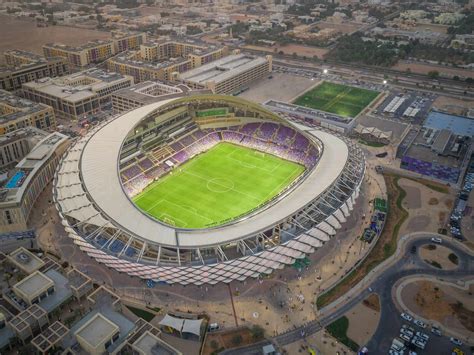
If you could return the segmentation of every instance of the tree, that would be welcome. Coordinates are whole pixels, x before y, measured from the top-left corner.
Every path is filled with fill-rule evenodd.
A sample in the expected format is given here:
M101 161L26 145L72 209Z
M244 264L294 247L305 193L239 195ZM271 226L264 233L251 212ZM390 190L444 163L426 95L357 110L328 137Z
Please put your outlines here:
M431 71L428 72L428 77L432 79L437 79L439 76L439 72L435 70Z
M233 336L231 341L233 345L238 346L242 343L243 339L241 335L239 334L237 334Z
M210 343L211 348L215 350L217 350L219 346L218 342L216 340L212 340Z
M257 325L253 325L250 330L251 333L253 338L256 339L262 339L264 336L264 330L261 326Z
M453 76L453 80L458 81L460 80L459 76L455 75Z

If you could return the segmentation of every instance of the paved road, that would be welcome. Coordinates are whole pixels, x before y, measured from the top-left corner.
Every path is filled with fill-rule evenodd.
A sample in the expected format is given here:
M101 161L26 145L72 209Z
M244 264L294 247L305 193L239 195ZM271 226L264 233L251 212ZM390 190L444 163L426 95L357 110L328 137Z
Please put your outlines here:
M379 276L353 298L333 312L319 320L313 321L275 337L271 340L280 345L286 345L302 339L302 331L306 337L317 332L349 311L373 292L378 294L382 305L380 322L374 335L368 344L369 352L376 354L386 354L394 337L398 336L402 321L399 315L400 311L396 307L391 296L392 286L396 281L407 276L416 275L426 275L447 278L461 278L474 275L474 263L471 256L467 253L454 242L445 239L442 244L449 247L459 256L459 268L451 271L443 271L430 266L421 260L418 255L410 252L412 247L416 246L418 251L420 246L430 243L430 233L425 236L418 237L413 241L406 242L400 259L382 272ZM425 350L417 353L422 354L450 354L453 346L447 337L438 337L432 336ZM226 351L225 354L257 354L262 349L260 345ZM465 345L463 350L468 351Z

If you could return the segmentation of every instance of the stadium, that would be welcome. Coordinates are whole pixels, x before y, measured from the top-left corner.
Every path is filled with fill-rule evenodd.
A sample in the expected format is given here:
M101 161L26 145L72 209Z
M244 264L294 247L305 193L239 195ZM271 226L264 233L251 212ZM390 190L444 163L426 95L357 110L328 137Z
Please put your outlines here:
M213 95L195 95L155 103L132 110L98 126L76 141L64 155L55 175L53 191L54 201L68 235L80 249L99 262L122 273L156 282L200 285L261 277L307 256L333 237L349 215L357 199L365 171L364 157L357 145L325 131L300 129L279 116L254 103L233 96Z

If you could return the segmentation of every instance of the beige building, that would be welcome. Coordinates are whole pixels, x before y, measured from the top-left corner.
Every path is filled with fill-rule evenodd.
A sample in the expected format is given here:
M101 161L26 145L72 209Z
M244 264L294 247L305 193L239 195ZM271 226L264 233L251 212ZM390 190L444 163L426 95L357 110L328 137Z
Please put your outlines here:
M21 98L9 92L0 89L0 136L7 134L22 128L31 126L45 130L54 130L56 127L56 120L54 112L52 108L44 104L32 102L31 100ZM0 157L0 166L2 166Z
M33 127L26 127L1 136L0 137L0 171L4 171L14 167L18 163L28 154L39 141L45 138L48 134L47 132Z
M12 287L13 292L29 306L38 303L54 293L55 289L54 281L44 274L39 271L35 271L35 272L26 277Z
M135 82L140 82L150 80L171 81L175 79L176 75L224 57L228 54L228 47L203 45L204 44L193 42L194 43L171 41L163 41L165 42L147 43L141 45L140 51L123 53L107 60L107 66L108 70L118 72L125 75L129 75L134 77Z
M61 76L69 73L69 65L65 58L57 57L53 57L46 59L41 56L29 52L17 50L9 50L4 53L6 66L0 67L0 89L7 90L13 90L20 89L22 84L45 77L52 77Z
M3 232L20 231L26 230L29 216L37 198L53 177L56 168L62 155L69 145L69 138L61 133L55 132L48 135L39 142L8 174L8 180L0 189L0 228Z
M23 273L27 275L30 275L37 271L45 265L44 261L37 256L33 253L23 247L20 247L12 252L6 257L9 263L11 263L14 267L18 269Z
M131 49L139 49L141 44L146 42L146 34L139 32L113 32L111 40L98 40L89 42L81 46L72 46L56 43L47 44L43 46L43 53L46 58L55 57L61 57L66 58L72 68L83 68L93 64L102 62L116 54Z
M98 355L106 353L108 348L120 338L119 326L117 325L100 313L97 313L75 332L75 336L78 342L87 353L93 355Z
M23 86L23 96L35 102L43 103L52 107L57 115L62 118L78 120L89 114L99 112L103 105L110 102L112 93L123 88L128 87L133 84L133 78L129 76L116 73L111 73L98 69L92 69L90 70L55 79L49 78L45 78L34 82L28 83Z
M259 57L242 54L234 54L204 65L179 75L179 81L194 89L201 89L206 88L217 94L232 94L243 88L252 82L268 75L272 70L272 56L268 55L265 57Z

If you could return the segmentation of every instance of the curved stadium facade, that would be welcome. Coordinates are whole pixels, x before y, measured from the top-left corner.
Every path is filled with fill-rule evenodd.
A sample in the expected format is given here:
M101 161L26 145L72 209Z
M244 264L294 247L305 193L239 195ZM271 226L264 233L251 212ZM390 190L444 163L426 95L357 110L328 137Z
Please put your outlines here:
M365 171L364 156L357 146L344 139L323 131L302 131L290 124L284 119L258 105L235 97L218 95L200 95L165 101L135 109L95 128L79 140L65 153L54 178L54 199L67 233L74 243L91 257L115 270L147 280L165 282L170 284L216 284L250 277L256 278L293 263L325 245L324 243L333 237L354 207ZM255 168L247 160L238 162L242 168L233 168L237 156L234 149L242 158L274 164L259 181L269 182L263 185L271 191L257 198L244 189L246 169ZM231 149L230 177L235 176L235 181L228 186L221 181L226 163L212 166L218 150ZM206 167L208 170L198 170L208 190L191 188L190 192L182 193L183 179L186 175L193 184L194 170ZM217 190L208 186L219 177ZM217 207L205 212L205 202ZM144 208L139 199L151 199ZM222 207L215 205L217 199L222 198ZM276 180L281 169L281 181ZM260 175L257 169L250 173ZM246 188L256 188L248 183Z

